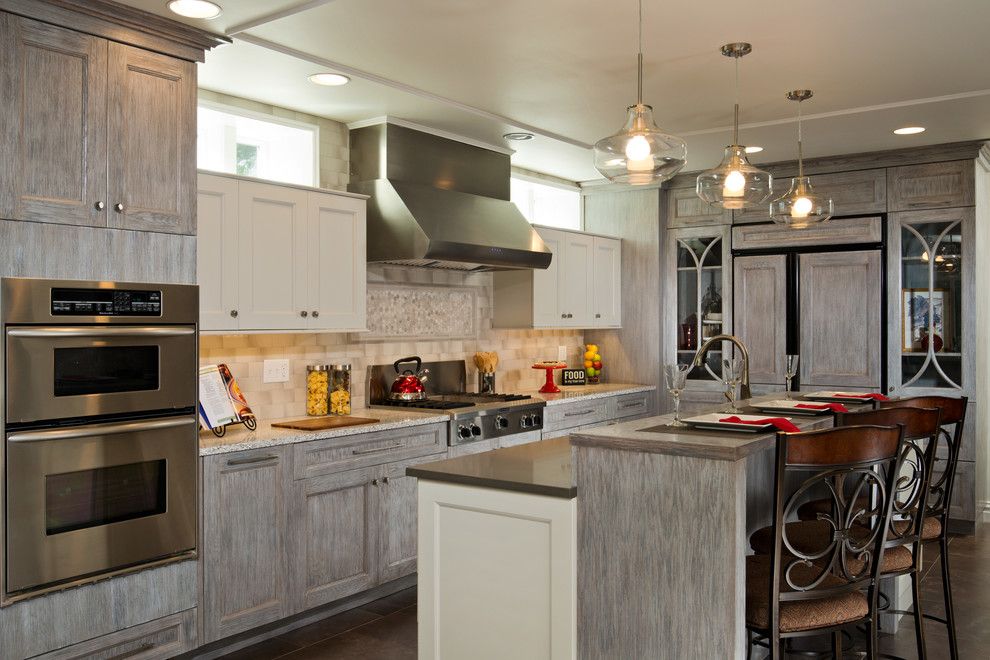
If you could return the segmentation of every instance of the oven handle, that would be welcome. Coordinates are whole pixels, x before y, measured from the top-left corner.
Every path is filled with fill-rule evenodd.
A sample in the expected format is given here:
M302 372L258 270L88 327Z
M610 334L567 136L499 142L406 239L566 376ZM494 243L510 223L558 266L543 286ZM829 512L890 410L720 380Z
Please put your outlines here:
M144 421L96 424L85 426L39 431L14 432L7 435L7 441L12 442L33 442L74 439L115 434L130 433L171 428L190 425L199 422L196 416L182 416L173 418Z
M180 327L176 328L162 327L100 327L78 326L66 326L51 328L12 328L7 331L8 336L34 338L83 337L166 337L195 335L196 331L194 327Z

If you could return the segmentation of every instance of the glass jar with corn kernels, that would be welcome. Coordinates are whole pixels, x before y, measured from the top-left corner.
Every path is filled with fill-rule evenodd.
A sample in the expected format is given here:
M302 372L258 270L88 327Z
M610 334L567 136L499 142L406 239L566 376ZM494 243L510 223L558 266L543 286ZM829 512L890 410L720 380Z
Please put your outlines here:
M330 369L328 365L308 365L306 383L307 387L306 410L308 416L320 416L327 415L329 411Z
M331 366L331 387L329 396L330 404L330 413L336 415L349 415L351 412L351 364L335 364Z

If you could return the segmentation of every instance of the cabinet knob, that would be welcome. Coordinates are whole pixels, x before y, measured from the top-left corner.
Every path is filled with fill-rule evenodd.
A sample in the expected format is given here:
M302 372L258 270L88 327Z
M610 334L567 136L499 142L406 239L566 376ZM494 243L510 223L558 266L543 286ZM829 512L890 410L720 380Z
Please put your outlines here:
M566 319L568 314L564 313L561 315L561 319L562 318Z
M300 312L300 316L304 318L308 316L308 312L305 310L304 310Z
M94 205L95 209L99 211L102 211L105 207L105 203L102 201L97 201Z
M119 212L123 212L124 210L124 205L121 203L116 203L114 206L115 211Z
M313 310L312 313L312 317L317 318L319 317L319 311L317 310Z
M389 483L389 479L388 477L384 477L382 480L382 484L387 484Z
M595 316L595 318L601 318L601 314L600 313L596 313Z
M379 484L379 480L377 478L372 480L371 485L376 486L380 485Z
M230 316L234 318L236 318L238 315L238 310L235 309L230 311Z

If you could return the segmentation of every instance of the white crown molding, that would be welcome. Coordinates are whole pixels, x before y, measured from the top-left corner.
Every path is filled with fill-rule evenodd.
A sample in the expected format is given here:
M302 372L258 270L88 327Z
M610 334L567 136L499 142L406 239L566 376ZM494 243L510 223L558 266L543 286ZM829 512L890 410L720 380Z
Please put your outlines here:
M224 33L228 36L233 36L250 29L315 8L328 4L335 0L309 0L268 14L228 27Z

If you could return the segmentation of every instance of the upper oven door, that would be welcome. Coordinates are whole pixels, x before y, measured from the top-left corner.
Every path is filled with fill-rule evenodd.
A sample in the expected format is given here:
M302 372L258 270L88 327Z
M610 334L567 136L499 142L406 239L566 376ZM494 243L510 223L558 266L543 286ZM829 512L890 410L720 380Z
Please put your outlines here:
M195 326L8 326L6 333L6 421L8 425L60 419L70 419L113 414L187 409L195 406L197 393L197 342Z

